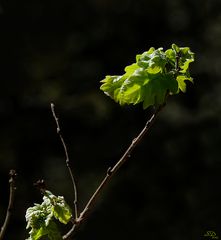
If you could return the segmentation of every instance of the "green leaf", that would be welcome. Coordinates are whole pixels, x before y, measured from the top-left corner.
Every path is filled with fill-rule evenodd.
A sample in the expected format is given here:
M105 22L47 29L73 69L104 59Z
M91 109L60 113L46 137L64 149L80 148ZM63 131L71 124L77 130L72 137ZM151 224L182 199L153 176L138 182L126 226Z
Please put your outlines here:
M114 99L116 99L117 93L119 90L119 89L124 81L123 77L121 76L106 76L106 78L105 79L101 81L103 83L101 87L101 90L103 90L105 94Z
M185 76L187 75L178 75L177 78L177 80L179 88L182 92L186 92L186 85L185 81L188 80L193 83L193 79L190 77Z
M49 225L46 227L41 227L38 229L32 229L30 232L30 238L29 236L28 240L36 240L40 239L44 236L47 236L49 239L54 240L61 240L63 239L62 236L59 231L55 222L51 221Z
M166 57L168 62L170 63L171 67L175 66L176 57L176 53L173 49L169 49L165 51Z
M47 227L48 226L51 219L52 219L53 215L50 209L44 201L41 205L39 204L35 204L35 206L33 207L28 208L26 212L27 229L31 227L31 231L29 232L30 236L29 239L31 240L35 240L39 239L43 236L48 234Z
M107 95L113 99L121 105L128 104L137 104L143 101L143 107L144 109L150 106L164 104L166 100L166 96L175 94L186 91L186 80L193 82L189 74L189 64L194 61L194 55L188 47L181 48L174 44L173 44L171 49L169 49L164 52L162 47L157 49L151 48L142 54L136 55L136 62L126 67L123 75L108 76L100 82L102 83L100 89Z
M145 52L137 57L137 63L139 67L146 69L147 72L155 74L154 73L162 72L162 71L164 67L167 62L165 53L162 50L164 49L160 48L156 50L154 48L150 48L149 51Z
M28 239L31 240L35 240L39 239L43 236L48 235L46 236L50 239L58 240L62 239L61 235L55 223L55 220L58 219L61 223L66 224L69 222L72 216L71 210L70 208L62 196L58 196L58 197L54 195L49 191L45 191L44 193L43 202L40 204L36 204L32 207L28 208L26 212L27 229L31 228L30 232L29 233L30 235Z
M150 106L152 105L156 105L158 106L164 104L165 100L167 94L174 94L178 89L178 85L173 76L171 73L165 74L160 73L156 75L149 75L150 82L149 80L148 84L145 87L144 93L144 97L143 108L145 109Z
M173 51L176 53L179 53L180 52L180 48L175 44L171 44L173 45L171 46Z
M46 228L41 227L37 229L34 228L29 232L30 236L28 239L31 240L37 240L44 236L48 234L48 232Z
M69 222L72 216L72 214L71 210L69 206L65 201L63 197L59 196L58 196L56 200L56 204L53 209L53 213L55 218L59 220L61 223L66 224Z

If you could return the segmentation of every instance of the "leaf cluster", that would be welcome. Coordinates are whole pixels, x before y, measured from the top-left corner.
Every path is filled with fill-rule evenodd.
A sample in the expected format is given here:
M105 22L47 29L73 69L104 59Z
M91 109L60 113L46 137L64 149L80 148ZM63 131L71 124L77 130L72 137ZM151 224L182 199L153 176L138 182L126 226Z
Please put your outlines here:
M194 55L188 47L179 47L173 43L171 48L165 51L161 48L156 49L152 47L147 51L136 56L136 62L126 67L123 75L106 76L101 82L102 82L100 89L107 95L113 99L121 105L128 104L134 104L143 103L143 108L145 109L152 105L156 106L164 104L168 95L173 95L179 93L180 91L185 92L186 90L186 80L193 82L189 72L189 64L194 61Z
M67 203L65 202L64 197L60 196L54 196L51 192L46 190L44 193L43 200L42 204L36 204L32 207L28 208L26 212L27 229L31 228L30 233L29 231L30 237L26 240L37 240L44 236L48 236L48 239L55 240L61 240L62 237L59 231L55 219L64 224L67 224L70 220L72 216L71 210Z

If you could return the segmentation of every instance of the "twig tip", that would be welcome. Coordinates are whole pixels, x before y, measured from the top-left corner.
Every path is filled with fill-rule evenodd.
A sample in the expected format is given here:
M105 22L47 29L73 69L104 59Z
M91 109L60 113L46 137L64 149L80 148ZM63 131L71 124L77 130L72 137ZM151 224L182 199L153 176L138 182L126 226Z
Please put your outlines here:
M41 193L44 193L46 189L46 185L44 180L42 179L40 179L33 184L36 188L40 190Z
M15 170L13 169L12 168L9 172L10 179L11 177L14 181L17 176L17 174Z

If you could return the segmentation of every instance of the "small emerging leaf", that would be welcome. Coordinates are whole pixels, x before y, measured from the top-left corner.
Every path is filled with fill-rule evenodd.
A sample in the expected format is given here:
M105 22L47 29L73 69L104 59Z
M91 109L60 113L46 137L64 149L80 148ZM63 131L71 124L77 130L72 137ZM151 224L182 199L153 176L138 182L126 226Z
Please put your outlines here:
M71 210L69 206L65 201L63 197L59 196L57 198L56 204L53 209L53 213L55 218L59 220L61 223L66 224L69 222L72 216L72 214Z
M40 204L35 204L35 206L28 208L26 212L27 229L31 228L30 233L29 231L30 236L29 236L28 240L37 240L46 235L49 239L54 240L60 240L63 238L62 237L59 231L55 222L55 219L58 219L61 223L66 224L70 221L72 215L71 210L67 203L65 201L63 197L59 196L58 197L54 195L49 191L45 191L43 199L43 202Z

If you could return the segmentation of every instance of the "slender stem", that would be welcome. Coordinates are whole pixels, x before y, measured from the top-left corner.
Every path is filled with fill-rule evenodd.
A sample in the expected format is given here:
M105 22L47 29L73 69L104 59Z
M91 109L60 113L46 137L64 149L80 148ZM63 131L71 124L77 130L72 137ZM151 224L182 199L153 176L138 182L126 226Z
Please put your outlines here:
M78 219L78 205L77 207L78 202L77 187L73 172L72 172L71 168L69 164L70 161L68 152L66 144L63 137L61 133L61 130L58 117L56 115L55 110L55 106L52 102L51 104L51 109L54 119L56 123L57 129L57 134L59 135L61 142L62 143L65 154L66 160L66 165L68 169L71 179L73 187L74 193L74 203L75 219Z
M10 176L9 181L10 189L9 200L8 204L7 211L4 223L1 229L0 234L0 240L2 240L5 234L5 232L8 226L12 212L14 201L14 197L16 188L15 185L15 181L16 175L17 175L15 170L10 170L9 175Z
M175 54L175 78L176 78L180 70L179 63L181 55L180 54L182 53L175 51L177 50L174 50Z
M113 167L108 169L106 175L103 179L98 187L93 194L80 214L79 217L72 228L68 233L63 236L63 239L68 239L73 233L75 229L75 227L79 225L85 218L89 211L96 202L98 196L114 175L119 169L127 160L134 149L142 140L154 122L158 114L164 106L160 106L146 123L144 127L141 131L136 138L135 137L130 145L119 160Z

